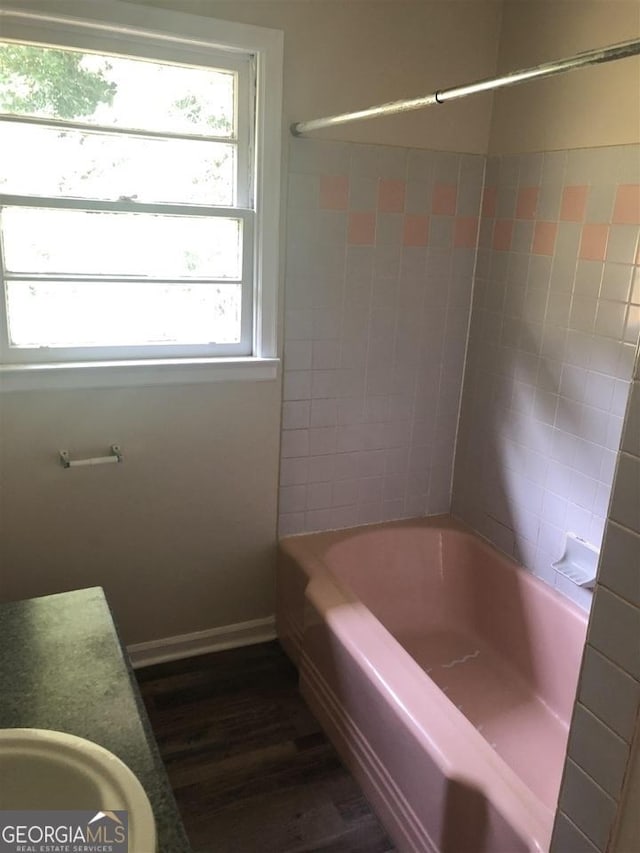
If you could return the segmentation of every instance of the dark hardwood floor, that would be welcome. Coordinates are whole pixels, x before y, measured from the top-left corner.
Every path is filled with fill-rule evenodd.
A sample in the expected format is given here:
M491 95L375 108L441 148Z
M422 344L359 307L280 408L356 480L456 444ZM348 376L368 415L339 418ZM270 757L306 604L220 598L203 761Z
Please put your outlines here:
M344 767L298 692L296 671L275 641L145 668L137 672L137 678L186 829L195 853L306 853L391 853L394 849L354 779Z

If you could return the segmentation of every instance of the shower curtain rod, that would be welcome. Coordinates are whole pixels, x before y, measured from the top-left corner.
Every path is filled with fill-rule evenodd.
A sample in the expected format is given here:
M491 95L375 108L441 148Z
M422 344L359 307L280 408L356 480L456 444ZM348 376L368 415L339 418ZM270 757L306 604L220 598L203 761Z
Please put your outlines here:
M591 65L613 61L640 54L640 39L635 39L604 47L582 52L570 57L549 62L517 71L498 77L483 79L469 84L436 91L430 94L412 99L398 100L356 111L299 122L292 124L290 130L295 137L311 131L360 120L406 112L464 97L474 94L514 85L530 80L551 76Z

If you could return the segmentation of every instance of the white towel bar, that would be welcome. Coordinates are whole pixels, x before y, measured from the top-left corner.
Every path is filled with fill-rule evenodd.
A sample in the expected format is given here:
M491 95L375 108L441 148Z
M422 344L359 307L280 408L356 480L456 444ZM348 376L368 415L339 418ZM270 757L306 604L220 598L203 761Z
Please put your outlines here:
M75 460L71 460L68 450L60 450L59 454L61 465L65 468L84 466L89 466L118 463L123 462L123 456L121 447L115 444L110 446L111 454L107 456L82 459Z

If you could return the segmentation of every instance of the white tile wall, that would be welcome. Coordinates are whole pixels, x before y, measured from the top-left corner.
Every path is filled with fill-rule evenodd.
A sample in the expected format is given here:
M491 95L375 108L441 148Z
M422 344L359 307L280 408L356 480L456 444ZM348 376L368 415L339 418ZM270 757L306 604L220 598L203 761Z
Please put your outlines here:
M629 749L628 744L582 705L578 703L573 719L568 749L568 756L579 762L584 770L614 799L620 795Z
M579 701L612 730L627 742L631 741L638 708L640 704L640 684L616 664L591 646L586 646L578 695Z
M453 495L453 512L541 577L588 609L592 596L553 571L550 564L562 554L564 532L572 531L600 547L637 343L640 290L637 260L639 230L636 214L626 200L627 185L640 183L640 146L489 158L488 162ZM627 440L629 452L622 456L612 516L628 527L638 525L640 466L632 451L638 447L637 428Z
M598 849L589 840L562 812L557 819L555 830L555 842L560 850L565 851L565 853L598 853Z
M589 642L611 660L615 661L627 672L637 680L640 680L640 656L638 646L640 635L640 609L616 595L600 584L596 593L596 602L589 626Z
M631 603L635 608L640 608L640 574L638 570L638 564L640 560L640 535L610 519L606 531L604 545L607 555L607 561L600 566L599 582L617 595ZM616 488L616 499L619 492ZM630 422L627 431L631 427Z
M566 761L564 785L560 798L560 809L589 840L601 851L605 850L610 830L615 814L615 800L611 797L597 784L570 759ZM561 853L570 853L564 849Z
M449 510L453 457L468 325L484 158L478 156L309 140L292 140L290 160L285 312L284 392L279 535L443 512Z
M629 471L640 477L640 450L638 443L637 402L640 390L640 360L639 356L624 429L618 467L614 482L610 513L606 527L597 586L590 622L569 743L569 756L566 765L551 849L552 853L571 853L575 850L595 850L605 853L611 840L615 816L621 802L621 788L628 765L629 745L638 734L640 722L640 495L630 478ZM637 802L627 806L637 810Z

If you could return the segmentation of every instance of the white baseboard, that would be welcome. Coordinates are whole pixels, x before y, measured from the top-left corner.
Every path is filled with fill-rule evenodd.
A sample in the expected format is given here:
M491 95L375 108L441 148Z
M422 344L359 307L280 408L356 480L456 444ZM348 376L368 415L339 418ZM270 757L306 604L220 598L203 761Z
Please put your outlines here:
M165 662L228 649L270 641L276 638L275 616L268 617L209 629L187 634L168 637L128 646L127 649L130 660L134 669Z

